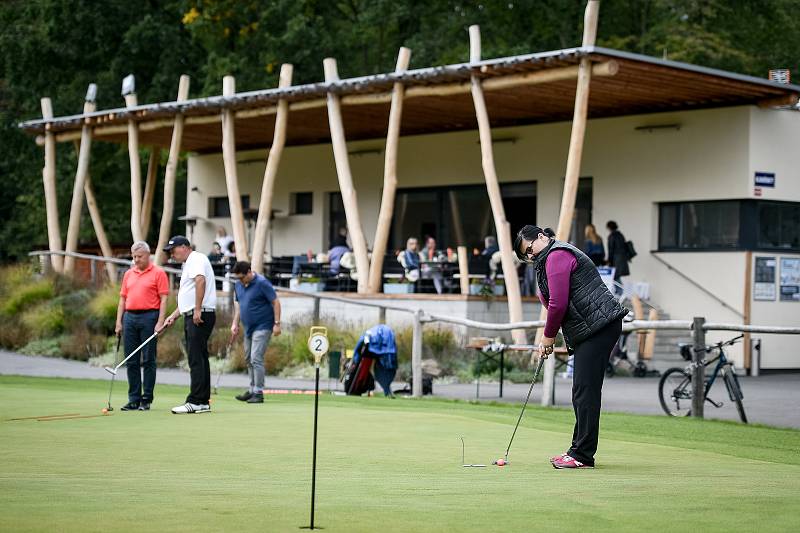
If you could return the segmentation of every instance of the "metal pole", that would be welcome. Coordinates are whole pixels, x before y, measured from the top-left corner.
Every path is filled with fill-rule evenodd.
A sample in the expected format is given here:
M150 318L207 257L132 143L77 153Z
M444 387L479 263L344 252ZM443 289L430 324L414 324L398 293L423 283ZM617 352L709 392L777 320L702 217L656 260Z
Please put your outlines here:
M421 398L423 389L422 385L422 359L423 337L421 317L421 311L418 309L413 316L412 364L412 396L416 398Z
M313 299L314 300L313 309L313 324L319 324L320 318L320 298L315 296Z
M502 398L503 396L504 369L504 350L501 350L499 356L500 354L500 376L499 393L499 397Z
M97 276L96 261L91 259L90 264L90 277L92 285L95 286L97 285Z
M702 317L695 317L693 320L693 337L694 341L693 360L693 370L692 381L693 385L692 400L692 416L700 419L704 418L705 389L705 368L702 362L706 356L705 348L706 348L704 324L706 320Z
M311 503L310 526L310 530L314 529L315 497L316 460L317 452L317 424L318 408L319 386L319 377L320 371L319 366L317 363L315 374L315 387L314 410L313 448L312 463L312 482ZM316 298L315 301L319 301Z
M381 324L385 324L386 322L386 308L384 307L380 307L379 310L379 323Z

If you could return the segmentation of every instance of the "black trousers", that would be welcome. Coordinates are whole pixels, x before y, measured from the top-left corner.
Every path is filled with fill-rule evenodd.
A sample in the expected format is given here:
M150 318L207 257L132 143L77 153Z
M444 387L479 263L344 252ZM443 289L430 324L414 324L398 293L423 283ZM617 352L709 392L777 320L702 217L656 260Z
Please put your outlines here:
M574 347L573 362L574 366L572 395L573 405L576 420L571 447L567 453L572 457L585 464L593 466L599 435L599 424L601 408L601 395L605 372L612 350L619 338L622 327L621 318L606 326L584 341Z
M209 403L211 392L211 376L209 362L208 342L215 324L215 312L204 312L200 315L203 322L199 325L195 325L192 319L192 315L184 315L184 328L190 374L190 392L185 401L196 405Z

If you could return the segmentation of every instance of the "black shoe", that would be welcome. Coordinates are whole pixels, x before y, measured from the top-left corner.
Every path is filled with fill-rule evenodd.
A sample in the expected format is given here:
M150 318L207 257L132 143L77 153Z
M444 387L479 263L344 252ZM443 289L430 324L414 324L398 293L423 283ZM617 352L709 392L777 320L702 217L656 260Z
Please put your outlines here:
M247 391L243 393L236 396L235 397L237 400L246 402L247 401L254 396L253 395L251 391Z
M121 407L121 411L133 411L138 410L140 406L140 402L130 402Z
M254 404L257 403L264 403L264 399L263 394L251 394L249 399L245 402Z
M151 402L143 401L140 404L138 409L141 411L149 411L151 406Z

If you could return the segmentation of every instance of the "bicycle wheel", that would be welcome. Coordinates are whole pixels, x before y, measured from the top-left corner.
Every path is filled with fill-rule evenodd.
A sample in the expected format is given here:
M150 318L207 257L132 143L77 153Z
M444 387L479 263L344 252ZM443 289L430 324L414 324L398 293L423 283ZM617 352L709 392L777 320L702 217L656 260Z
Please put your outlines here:
M671 416L687 416L691 414L692 396L692 388L691 375L683 369L679 368L671 368L664 373L661 378L659 384L659 400L664 411Z
M746 424L748 423L742 402L743 396L736 374L732 367L726 367L723 375L730 398L736 405L741 421Z

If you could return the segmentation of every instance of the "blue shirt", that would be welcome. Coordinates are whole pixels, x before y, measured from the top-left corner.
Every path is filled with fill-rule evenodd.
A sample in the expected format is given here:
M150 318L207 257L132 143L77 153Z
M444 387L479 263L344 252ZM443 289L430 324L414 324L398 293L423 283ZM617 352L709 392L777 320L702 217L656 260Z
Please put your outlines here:
M272 330L274 323L274 311L271 303L277 299L275 290L269 281L261 275L256 273L252 281L245 287L244 283L238 281L234 285L235 295L240 307L240 315L245 328L245 335L249 337L256 331L263 330Z

